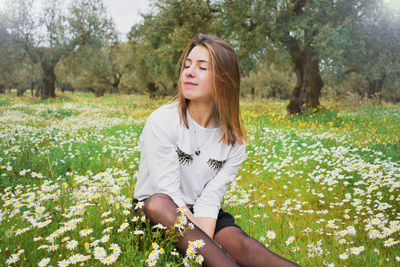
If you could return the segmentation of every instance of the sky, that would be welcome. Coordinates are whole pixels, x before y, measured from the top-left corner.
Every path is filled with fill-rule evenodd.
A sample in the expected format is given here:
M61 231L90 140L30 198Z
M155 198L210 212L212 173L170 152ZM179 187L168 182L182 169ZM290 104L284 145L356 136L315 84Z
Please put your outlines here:
M140 12L145 13L149 12L149 0L103 0L106 7L109 15L111 15L116 25L117 29L120 34L120 37L124 40L126 39L126 35L129 31L132 25L136 23L140 22L141 19Z
M103 0L104 3L107 9L108 14L111 15L116 25L120 37L124 40L126 40L126 35L129 31L132 25L141 21L140 12L145 13L150 12L150 0ZM39 10L41 3L47 0L34 0L34 8ZM3 7L3 4L5 4L5 0L0 0L0 7Z

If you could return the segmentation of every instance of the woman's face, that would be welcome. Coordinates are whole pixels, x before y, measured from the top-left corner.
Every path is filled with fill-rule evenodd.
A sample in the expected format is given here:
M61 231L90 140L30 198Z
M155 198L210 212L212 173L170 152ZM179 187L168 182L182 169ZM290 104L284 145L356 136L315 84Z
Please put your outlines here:
M211 69L210 54L206 48L202 46L195 46L191 51L185 60L184 70L181 75L181 85L183 96L187 99L194 101L213 103L212 91L211 84Z

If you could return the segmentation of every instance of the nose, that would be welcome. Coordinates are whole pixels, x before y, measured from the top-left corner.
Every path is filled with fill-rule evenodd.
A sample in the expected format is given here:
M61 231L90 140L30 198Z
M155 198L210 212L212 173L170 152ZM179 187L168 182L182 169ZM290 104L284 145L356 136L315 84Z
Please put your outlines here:
M193 65L185 69L185 75L189 77L193 77L195 76L195 72L194 67Z

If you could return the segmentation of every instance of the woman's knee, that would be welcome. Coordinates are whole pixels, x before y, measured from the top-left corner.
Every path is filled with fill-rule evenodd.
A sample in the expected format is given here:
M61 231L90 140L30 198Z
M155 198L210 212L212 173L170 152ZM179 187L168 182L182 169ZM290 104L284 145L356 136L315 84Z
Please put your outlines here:
M162 193L157 193L146 199L144 203L143 210L146 216L150 218L153 221L157 221L163 217L167 216L172 212L176 213L176 206L172 199L167 195Z

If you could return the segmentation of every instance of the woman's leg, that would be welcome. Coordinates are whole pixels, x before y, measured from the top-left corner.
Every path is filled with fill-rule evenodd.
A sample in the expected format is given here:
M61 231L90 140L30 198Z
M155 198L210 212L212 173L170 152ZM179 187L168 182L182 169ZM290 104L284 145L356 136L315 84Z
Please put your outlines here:
M184 234L179 240L176 245L176 246L184 255L188 246L188 242L202 239L205 244L202 248L198 249L198 253L204 257L204 262L202 263L206 266L216 266L220 267L227 266L238 266L223 249L219 248L218 244L199 228L194 225L194 229L187 229ZM173 227L178 217L177 206L169 196L165 194L155 194L144 201L143 211L148 219L154 224L160 223L169 229Z
M252 238L247 235L244 231L237 227L233 226L229 226L218 231L214 237L214 240L222 246L222 248L228 252L240 266L281 266L299 266L275 254L267 249L263 244Z

